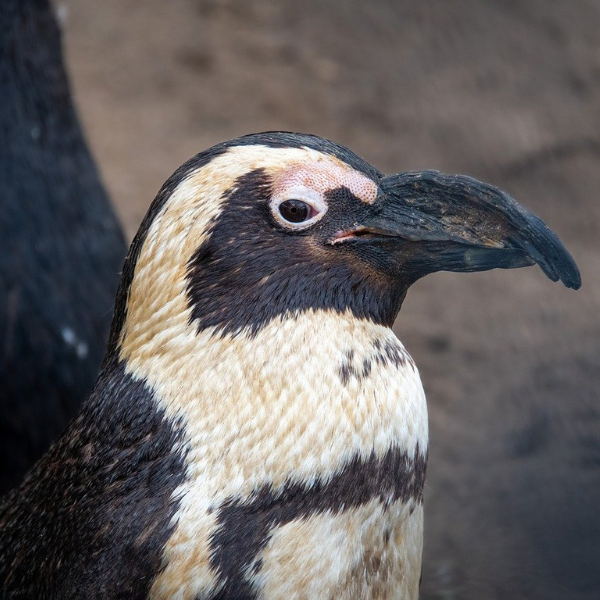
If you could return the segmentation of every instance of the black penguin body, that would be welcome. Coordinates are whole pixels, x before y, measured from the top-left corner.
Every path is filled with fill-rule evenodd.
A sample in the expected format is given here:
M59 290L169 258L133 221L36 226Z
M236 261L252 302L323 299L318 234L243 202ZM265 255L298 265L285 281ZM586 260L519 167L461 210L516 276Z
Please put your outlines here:
M172 529L171 520L178 503L170 501L173 491L184 475L183 457L172 450L180 435L156 408L151 391L125 374L122 366L117 365L99 378L94 392L63 436L34 468L20 488L8 494L0 511L3 527L0 560L0 588L6 598L145 598L155 573L160 570L162 549ZM9 547L12 559L10 570L6 560Z
M48 1L6 0L0 8L0 326L0 495L16 484L62 430L91 391L100 364L110 324L114 295L125 250L124 240L84 140L72 103L62 62L59 30Z

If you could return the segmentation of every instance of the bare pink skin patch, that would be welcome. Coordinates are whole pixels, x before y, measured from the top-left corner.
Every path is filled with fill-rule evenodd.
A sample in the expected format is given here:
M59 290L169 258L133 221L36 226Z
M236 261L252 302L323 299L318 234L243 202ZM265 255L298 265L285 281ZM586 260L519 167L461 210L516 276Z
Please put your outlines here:
M359 199L367 204L373 204L376 200L378 188L376 182L334 158L325 157L311 164L304 163L286 170L276 179L274 187L274 197L288 196L293 189L312 189L322 197L329 191L343 186Z

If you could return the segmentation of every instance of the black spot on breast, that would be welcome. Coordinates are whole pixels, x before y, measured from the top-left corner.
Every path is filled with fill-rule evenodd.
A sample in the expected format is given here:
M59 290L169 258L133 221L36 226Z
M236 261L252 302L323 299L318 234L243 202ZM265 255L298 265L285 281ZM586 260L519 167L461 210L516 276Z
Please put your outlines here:
M168 420L156 404L152 393L144 383L126 375L122 365L101 374L95 390L78 417L17 489L6 497L0 509L0 598L146 598L153 580L160 571L163 549L173 530L172 519L179 503L172 500L173 491L185 478L184 452L177 448L182 440L182 431Z
M342 381L345 386L349 382L350 378L353 374L352 368L350 364L346 361L344 361L341 366L339 370L339 374Z
M415 371L416 367L411 357L404 349L401 345L393 340L380 340L378 339L373 342L372 351L361 361L356 361L354 349L350 349L345 352L344 357L338 371L342 384L347 385L353 377L360 382L368 378L371 374L374 367L383 367L391 365L397 368L408 365Z
M408 364L415 368L414 362L410 356L398 342L389 339L384 341L380 340L375 340L373 344L374 354L374 361L381 366L392 365L398 368L407 364Z
M394 447L381 457L371 454L367 459L356 456L334 475L328 478L319 478L311 484L290 481L277 490L268 485L258 489L248 498L231 497L223 503L218 512L218 529L211 539L212 563L224 585L216 598L254 598L255 594L247 578L248 569L253 566L255 570L261 568L254 560L268 542L273 528L315 514L328 512L334 515L378 499L385 507L398 500L421 503L427 460L420 452L418 445L414 457Z

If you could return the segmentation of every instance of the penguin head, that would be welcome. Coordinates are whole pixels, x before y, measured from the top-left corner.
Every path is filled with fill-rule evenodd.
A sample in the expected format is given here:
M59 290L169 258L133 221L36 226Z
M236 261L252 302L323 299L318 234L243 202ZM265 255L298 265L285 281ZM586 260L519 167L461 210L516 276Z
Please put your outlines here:
M251 335L273 319L313 309L345 312L391 326L409 286L424 275L442 270L467 272L528 266L537 263L552 280L562 280L567 287L579 288L580 280L576 264L553 232L504 192L466 176L445 175L434 171L408 172L386 177L346 148L313 135L276 132L248 135L213 147L185 163L163 186L140 227L127 258L117 300L109 350L120 345L128 312L136 311L135 326L144 328L148 320L161 319L160 329L168 329L170 319L184 318L199 329L211 328L223 335L245 331Z

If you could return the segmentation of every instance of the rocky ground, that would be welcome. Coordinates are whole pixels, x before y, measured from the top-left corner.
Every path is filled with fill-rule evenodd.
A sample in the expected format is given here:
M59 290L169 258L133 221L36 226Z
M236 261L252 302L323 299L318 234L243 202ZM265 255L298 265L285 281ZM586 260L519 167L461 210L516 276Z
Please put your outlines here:
M578 261L584 287L577 293L552 283L537 269L467 275L439 274L419 282L409 294L395 329L419 365L429 401L431 422L430 466L426 494L426 541L422 596L426 598L501 598L588 599L600 597L600 240L600 3L596 0L455 0L451 2L292 0L103 0L60 0L57 7L65 32L66 54L75 94L88 137L127 232L131 237L161 183L185 159L214 143L252 131L279 129L314 132L347 145L385 172L426 168L473 175L502 187L545 220L558 233Z

